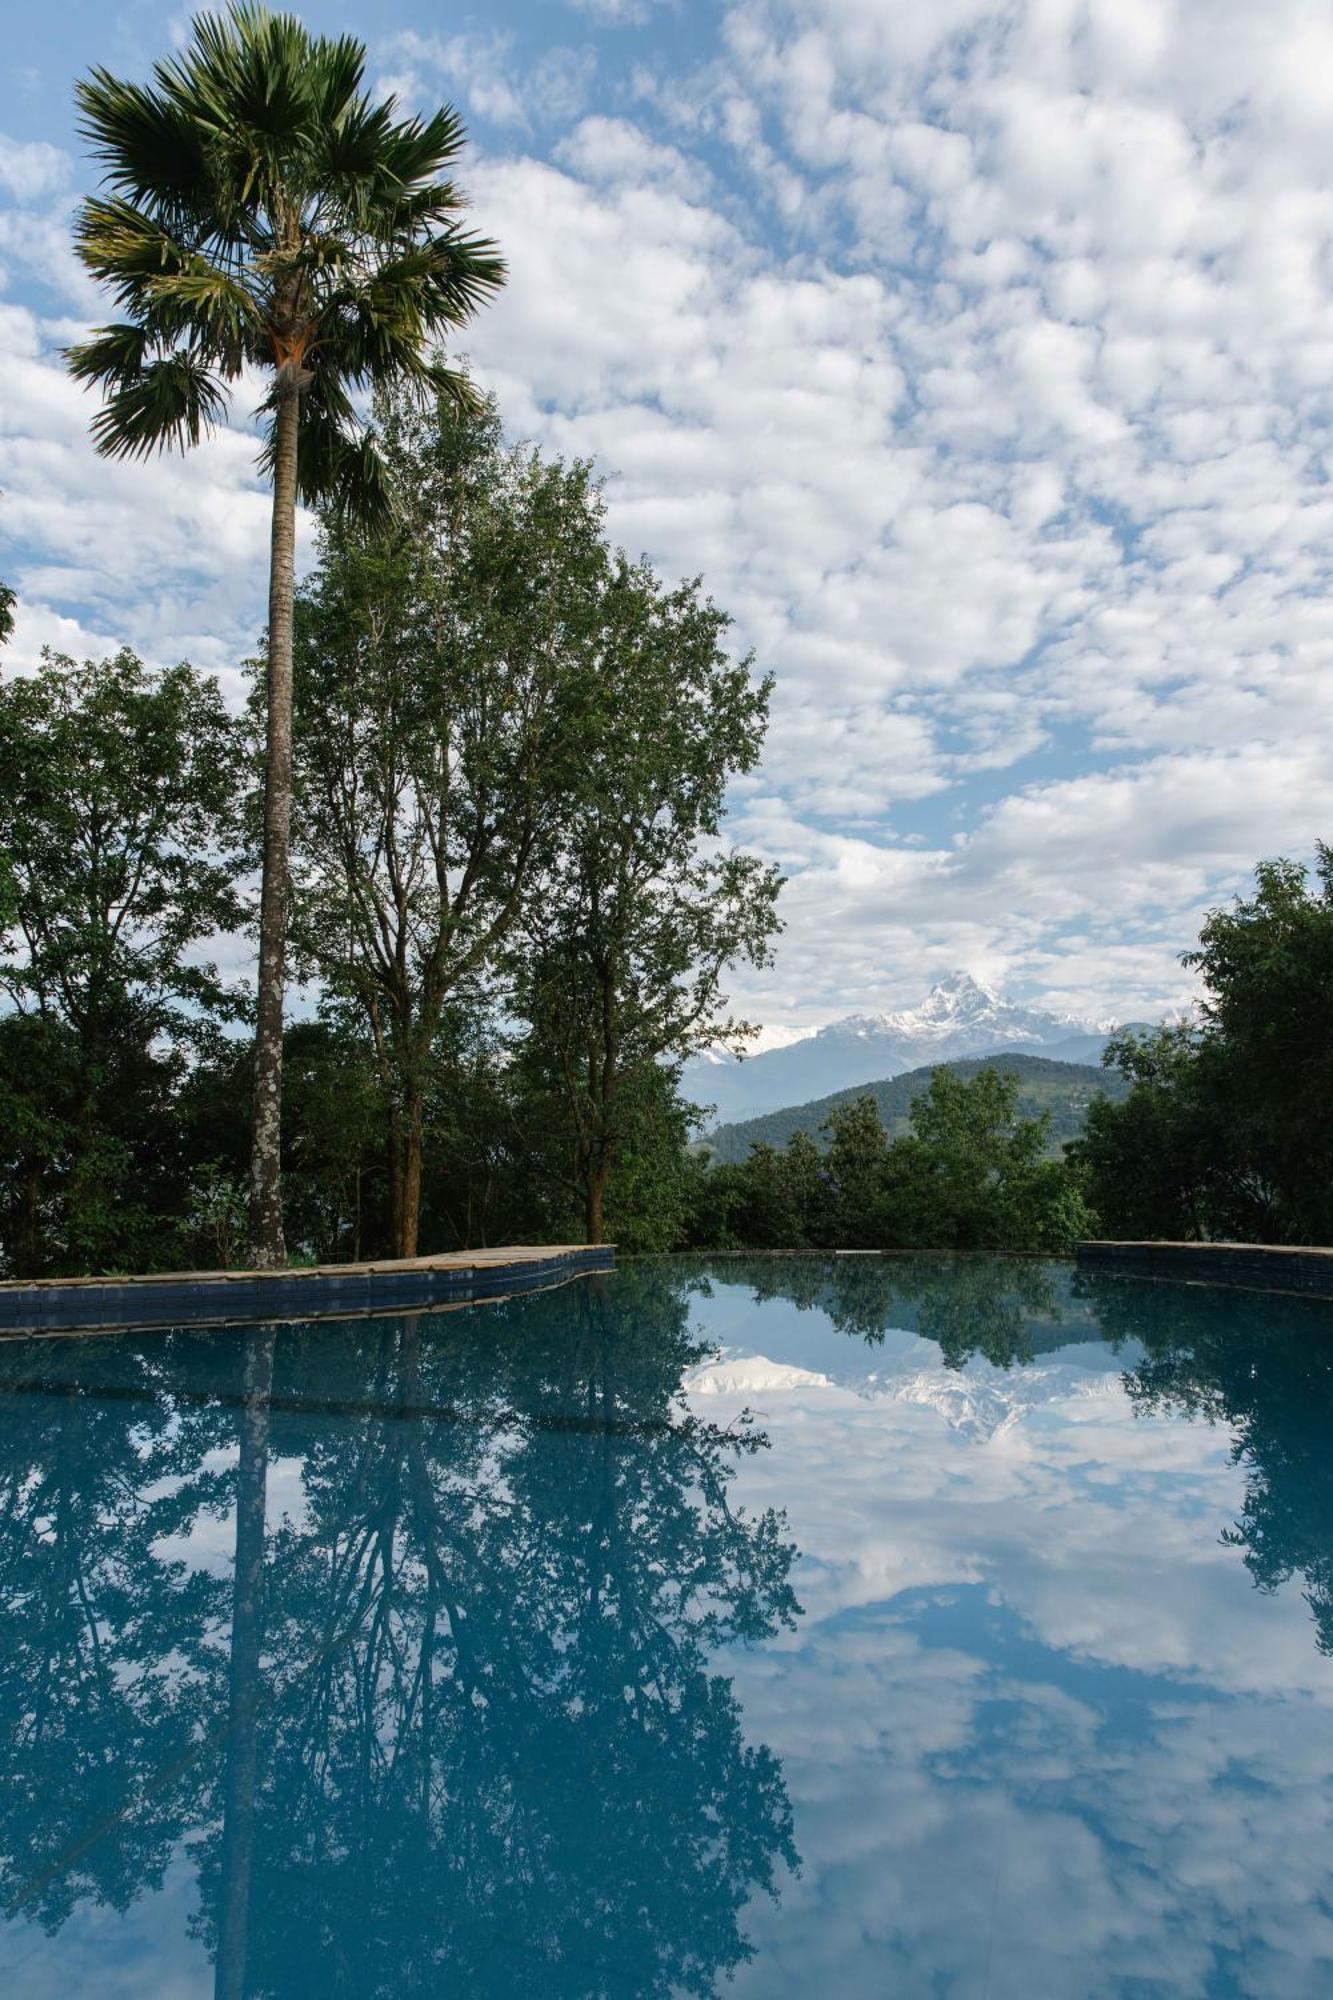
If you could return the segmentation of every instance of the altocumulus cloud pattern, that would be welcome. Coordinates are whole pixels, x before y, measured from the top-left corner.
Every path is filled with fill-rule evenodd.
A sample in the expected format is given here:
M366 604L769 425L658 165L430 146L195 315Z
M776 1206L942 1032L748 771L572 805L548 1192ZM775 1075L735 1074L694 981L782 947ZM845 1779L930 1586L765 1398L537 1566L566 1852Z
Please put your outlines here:
M504 300L475 327L473 362L518 433L605 467L616 534L672 573L701 573L778 689L766 763L734 796L732 829L790 871L778 966L735 993L740 1008L778 1032L916 998L941 969L961 964L1054 1007L1141 1019L1188 996L1175 955L1262 853L1308 854L1333 785L1330 440L1333 22L1317 0L935 0L743 0L730 7L609 0L559 7L500 0L485 30L446 34L421 0L372 49L381 85L414 102L458 101L477 142L466 175L480 222L502 242L513 272ZM151 659L191 658L239 688L236 666L261 626L267 508L240 420L190 460L124 467L96 462L87 443L88 400L62 376L56 349L100 310L68 250L68 209L87 176L71 123L70 82L94 60L141 68L170 40L167 8L137 12L129 27L58 4L21 23L9 137L0 146L0 390L9 563L23 600L14 658L132 643Z

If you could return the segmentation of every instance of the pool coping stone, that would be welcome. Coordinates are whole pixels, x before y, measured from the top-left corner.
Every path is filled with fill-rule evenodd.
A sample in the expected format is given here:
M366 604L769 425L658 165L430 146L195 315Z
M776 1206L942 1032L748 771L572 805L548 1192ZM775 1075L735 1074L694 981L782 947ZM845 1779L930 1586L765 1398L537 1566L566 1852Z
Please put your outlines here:
M1333 1247L1157 1240L1136 1241L1086 1240L1075 1245L1078 1268L1140 1278L1292 1294L1333 1299Z
M267 1270L222 1270L115 1276L0 1281L0 1335L126 1330L248 1320L334 1317L472 1303L615 1268L615 1245L521 1245L412 1258Z

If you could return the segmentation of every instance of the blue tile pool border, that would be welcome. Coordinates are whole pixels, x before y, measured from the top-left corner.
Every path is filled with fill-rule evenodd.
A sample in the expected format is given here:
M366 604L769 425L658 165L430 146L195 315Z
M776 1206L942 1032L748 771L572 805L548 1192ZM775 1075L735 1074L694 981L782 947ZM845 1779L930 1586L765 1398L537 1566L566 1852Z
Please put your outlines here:
M1081 1241L1076 1247L1076 1262L1080 1269L1151 1279L1301 1295L1314 1298L1333 1298L1333 1249L1301 1246L1272 1246L1237 1243L1146 1241Z
M615 1268L614 1246L563 1246L549 1250L522 1250L509 1257L495 1252L430 1260L274 1272L171 1274L158 1276L0 1283L0 1337L177 1327L198 1324L347 1317L461 1305L492 1299Z

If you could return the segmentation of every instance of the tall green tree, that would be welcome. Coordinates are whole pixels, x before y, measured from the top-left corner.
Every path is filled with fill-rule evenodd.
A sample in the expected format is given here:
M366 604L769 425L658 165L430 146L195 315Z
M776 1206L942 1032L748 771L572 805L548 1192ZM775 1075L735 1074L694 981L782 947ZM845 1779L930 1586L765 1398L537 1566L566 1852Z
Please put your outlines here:
M1197 1022L1144 1038L1122 1037L1106 1053L1132 1084L1124 1104L1094 1103L1077 1155L1103 1230L1114 1235L1227 1237L1292 1243L1333 1242L1333 1037L1329 1028L1333 973L1333 850L1319 845L1314 870L1284 859L1259 864L1253 893L1207 915L1197 947L1183 961L1202 975L1203 991Z
M195 952L204 939L239 924L244 909L236 893L235 802L241 775L241 739L215 682L186 664L155 674L126 649L109 660L80 662L47 652L37 674L0 682L0 841L14 868L18 907L0 959L0 986L18 1009L60 1019L71 1027L93 1060L106 1034L131 1013L146 1038L191 1036L203 1015L225 1009L228 1000L215 968Z
M365 47L352 37L316 37L293 17L248 4L196 19L184 50L157 65L146 87L96 69L77 87L83 133L104 170L104 191L84 201L75 230L79 254L93 277L110 289L124 317L68 352L72 372L106 392L92 429L99 451L118 457L195 444L226 410L226 386L254 367L266 376L264 466L273 490L267 666L267 717L251 1200L251 1258L260 1266L284 1261L280 1178L281 1070L291 789L292 647L296 501L326 499L351 513L382 513L387 499L379 458L355 417L354 392L393 381L462 394L460 380L429 354L430 345L467 320L504 279L493 245L460 227L463 198L449 176L464 139L453 110L406 120L363 88Z
M1202 1011L1209 1061L1222 1051L1234 1126L1244 1132L1244 1159L1265 1182L1275 1227L1297 1241L1333 1241L1333 1043L1329 1011L1333 998L1333 849L1320 843L1313 871L1288 859L1263 862L1256 868L1254 893L1208 914L1198 946L1183 959L1204 980Z
M754 681L748 659L732 660L723 645L729 620L692 582L667 590L647 567L621 561L605 598L596 701L588 716L579 790L566 811L559 852L548 883L528 914L515 969L518 1012L527 1025L523 1060L557 1079L567 1108L569 1175L580 1194L587 1241L603 1241L606 1189L635 1099L631 1084L660 1062L675 1063L708 1045L742 1046L749 1029L727 1015L724 976L736 963L766 964L779 922L776 906L781 879L775 869L723 843L722 818L728 783L757 764L766 728L771 680Z
M8 925L12 918L15 904L14 885L8 857L0 847L0 926ZM6 644L12 636L15 619L16 594L11 586L0 582L0 645Z
M1070 1148L1070 1156L1087 1185L1099 1229L1132 1238L1197 1239L1224 1216L1242 1238L1261 1230L1259 1188L1243 1185L1227 1093L1212 1050L1203 1061L1196 1024L1163 1025L1150 1034L1132 1032L1112 1038L1103 1060L1116 1068L1130 1085L1123 1102L1095 1096L1089 1107L1084 1132Z
M842 1247L882 1247L900 1240L889 1213L888 1184L889 1147L886 1132L873 1098L866 1096L836 1107L825 1127L830 1139L826 1162L829 1177L831 1242Z
M397 1256L417 1254L426 1118L445 1008L463 985L493 974L498 947L530 900L574 795L585 714L601 645L606 555L601 498L586 469L505 446L493 402L467 412L444 397L422 412L400 399L381 408L377 442L397 499L393 523L374 532L328 517L316 569L299 602L297 653L295 943L303 960L317 970L331 1003L351 1006L373 1043L391 1116L392 1235Z
M126 650L108 661L79 663L48 654L37 674L0 682L0 851L7 855L15 893L11 919L0 931L0 987L15 1012L3 1025L4 1189L0 1202L10 1265L21 1272L98 1266L148 1248L156 1178L169 1167L171 1124L155 1129L148 1114L162 1112L171 1090L171 1049L198 1043L238 1005L204 952L211 936L239 926L245 913L236 893L235 803L242 772L242 737L214 682L184 664L155 675Z
M895 1142L888 1154L889 1205L895 1216L896 1240L911 1246L1060 1253L1087 1229L1087 1216L1077 1183L1063 1161L1048 1157L1049 1114L1027 1119L1017 1113L1018 1078L991 1066L964 1082L943 1065L933 1072L929 1090L911 1106L912 1135Z

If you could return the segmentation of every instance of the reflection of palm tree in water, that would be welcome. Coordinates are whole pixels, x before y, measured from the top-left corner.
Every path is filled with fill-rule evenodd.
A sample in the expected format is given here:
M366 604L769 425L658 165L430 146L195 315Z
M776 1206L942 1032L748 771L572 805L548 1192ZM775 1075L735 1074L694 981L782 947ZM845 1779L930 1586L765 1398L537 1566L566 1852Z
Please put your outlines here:
M738 1515L728 1499L735 1456L764 1440L698 1423L674 1398L682 1367L699 1356L688 1340L684 1286L666 1274L623 1275L610 1295L593 1285L475 1317L344 1326L279 1343L271 1409L254 1343L244 1386L228 1754L211 1807L196 1781L175 1824L219 1828L198 1841L204 1936L216 1954L218 1993L465 1991L485 1995L704 1994L747 1956L740 1911L795 1856L785 1786L769 1752L745 1745L731 1682L708 1663L711 1649L770 1632L797 1613L788 1578L794 1552L775 1517ZM305 1511L268 1537L261 1580L245 1560L246 1520L260 1519L268 1454L301 1460ZM193 1681L206 1680L216 1729L224 1701L206 1631L188 1635ZM336 1372L339 1396L366 1413L335 1428L308 1409ZM271 1434L260 1451L260 1403Z
M268 1455L275 1335L270 1327L246 1339L244 1386L239 1422L231 1635L228 1683L228 1719L223 1785L222 1850L215 1988L216 2000L242 2000L246 1990L246 1965L254 1844L258 1746L263 1687L261 1661Z
M748 1522L728 1508L729 1459L753 1439L727 1436L671 1407L687 1349L676 1288L646 1281L612 1319L600 1286L571 1288L516 1353L489 1321L466 1347L402 1321L392 1336L390 1408L366 1429L356 1461L307 1460L310 1532L281 1540L270 1562L270 1602L299 1606L300 1629L347 1632L312 1681L299 1667L275 1706L259 1803L251 1957L255 1993L300 1992L312 1954L356 1994L431 1989L440 1977L469 1994L704 1993L746 1956L739 1910L793 1853L786 1791L769 1752L745 1746L730 1681L708 1669L705 1647L769 1631L796 1611L787 1578L793 1553L771 1516ZM449 1406L454 1421L404 1414Z

